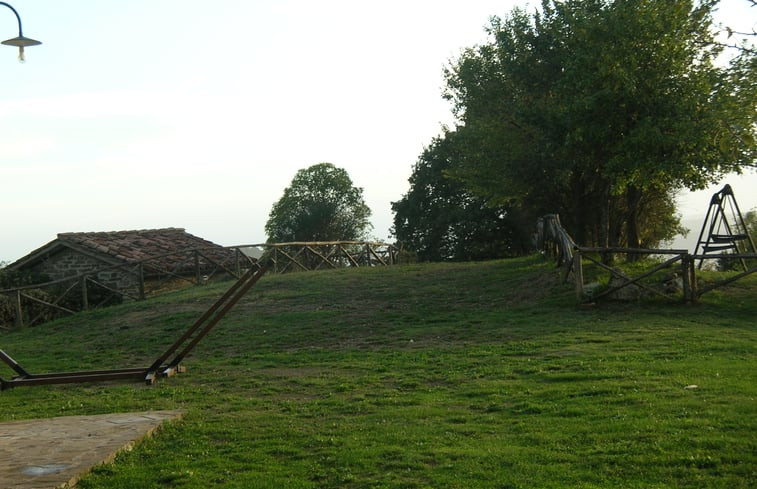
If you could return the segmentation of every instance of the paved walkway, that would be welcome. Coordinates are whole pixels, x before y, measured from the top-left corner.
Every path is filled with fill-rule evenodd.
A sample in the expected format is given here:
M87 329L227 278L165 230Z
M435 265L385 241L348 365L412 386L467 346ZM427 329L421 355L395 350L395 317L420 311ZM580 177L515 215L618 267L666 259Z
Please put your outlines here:
M49 489L73 486L82 475L98 464L111 462L119 451L130 448L134 443L151 434L165 421L181 418L181 411L152 411L139 413L126 413L91 416L74 416L0 423L0 489Z

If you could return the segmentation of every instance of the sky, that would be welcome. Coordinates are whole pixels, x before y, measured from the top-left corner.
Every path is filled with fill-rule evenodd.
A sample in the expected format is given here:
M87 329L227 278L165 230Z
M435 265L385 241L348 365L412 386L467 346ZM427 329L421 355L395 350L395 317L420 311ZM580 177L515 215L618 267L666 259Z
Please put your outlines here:
M346 170L372 210L373 237L391 241L392 203L409 190L408 179L420 153L452 118L449 103L442 98L443 68L465 48L486 42L485 28L491 15L505 16L515 5L532 9L540 2L479 0L386 0L380 4L347 0L216 0L133 0L127 3L96 0L14 0L10 2L22 17L24 35L44 43L26 50L26 63L18 63L15 48L0 45L0 213L0 262L11 262L54 239L58 233L125 230L176 227L226 246L266 242L264 227L271 209L298 170L326 161ZM680 197L680 211L699 231L711 194L729 182L743 211L757 207L757 175L730 176L708 190ZM722 0L719 20L747 32L756 27L757 11L745 0ZM0 5L0 39L16 37L18 24L11 10Z

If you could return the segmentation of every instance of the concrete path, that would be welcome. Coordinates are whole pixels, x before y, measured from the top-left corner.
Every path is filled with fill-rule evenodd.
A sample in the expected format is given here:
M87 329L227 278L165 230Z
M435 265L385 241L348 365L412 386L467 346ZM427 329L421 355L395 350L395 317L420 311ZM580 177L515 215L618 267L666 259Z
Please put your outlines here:
M153 433L164 421L178 419L182 416L180 411L152 411L139 413L126 413L90 416L74 416L0 423L0 489L49 489L73 486L81 476L98 464L111 462L119 451L130 448L139 440Z

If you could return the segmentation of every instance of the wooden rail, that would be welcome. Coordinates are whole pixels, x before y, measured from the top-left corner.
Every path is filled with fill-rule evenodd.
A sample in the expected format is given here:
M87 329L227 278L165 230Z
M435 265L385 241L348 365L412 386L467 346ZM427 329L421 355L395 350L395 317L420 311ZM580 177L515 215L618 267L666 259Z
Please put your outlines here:
M397 263L398 249L393 245L381 242L351 241L326 241L322 242L303 242L269 243L256 246L266 249L267 257L274 262L274 273L285 273L293 271L309 271L313 270L368 266L368 267L393 265Z
M534 237L535 245L537 249L546 253L555 258L558 266L568 266L572 261L573 253L577 246L572 238L566 230L562 227L558 214L549 214L542 217L537 220L537 231Z
M140 300L159 294L169 282L185 282L189 284L202 284L218 275L227 275L238 279L258 260L245 253L251 248L257 248L272 265L271 272L281 273L346 267L383 266L397 264L398 249L392 245L380 242L354 241L317 242L267 243L226 247L232 252L222 259L218 253L218 248L196 248L162 254L126 264L104 266L84 273L61 279L9 289L0 290L0 294L7 297L13 312L13 326L17 328L38 324L50 319L105 305L116 297L120 300ZM133 278L134 286L129 289L117 289L97 277L115 271Z
M703 287L699 286L698 270L694 265L696 261L722 259L757 260L757 254L734 254L714 255L690 254L686 249L648 249L613 247L581 247L575 244L569 234L562 227L557 214L549 214L537 220L537 232L534 239L537 249L555 258L558 266L565 268L565 282L572 275L574 279L576 297L579 302L585 303L615 296L623 289L632 288L642 290L651 295L683 301L687 303L696 303L703 294L732 283L756 272L757 266L753 266L738 274L729 276ZM617 267L610 267L595 257L609 254L640 255L657 258L664 258L636 276L629 276ZM585 259L600 269L610 273L610 285L596 293L591 292L584 280L583 265ZM641 281L663 271L674 275L673 279L678 283L668 291L653 287ZM674 291L680 284L680 294Z
M584 248L578 247L574 254L571 269L574 273L576 297L580 302L593 302L604 298L617 297L622 290L629 288L639 294L643 291L650 295L673 299L677 298L677 286L670 289L654 287L641 281L659 272L664 271L670 275L665 280L673 284L679 278L682 297L685 302L695 302L699 297L696 293L696 278L694 274L694 262L686 250L653 249L613 248ZM652 264L650 268L634 276L629 276L619 268L609 266L594 256L605 253L644 255L658 257L665 257L664 261ZM596 293L590 292L584 282L583 271L583 259L590 261L602 270L609 272L610 276L608 287ZM681 263L675 273L671 273L677 263Z

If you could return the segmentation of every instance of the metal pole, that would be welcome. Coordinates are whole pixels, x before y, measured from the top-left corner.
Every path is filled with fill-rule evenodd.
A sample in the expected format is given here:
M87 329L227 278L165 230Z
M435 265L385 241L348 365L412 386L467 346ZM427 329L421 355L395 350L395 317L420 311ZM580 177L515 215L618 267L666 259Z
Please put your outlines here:
M9 4L5 2L0 1L0 5L3 5L7 7L11 10L12 10L16 17L18 22L19 36L19 37L23 37L22 29L22 25L20 17L17 11Z

